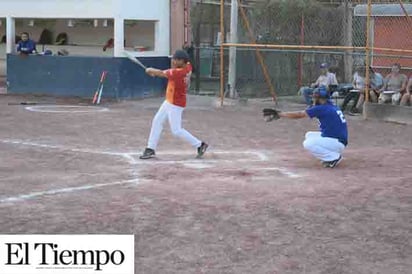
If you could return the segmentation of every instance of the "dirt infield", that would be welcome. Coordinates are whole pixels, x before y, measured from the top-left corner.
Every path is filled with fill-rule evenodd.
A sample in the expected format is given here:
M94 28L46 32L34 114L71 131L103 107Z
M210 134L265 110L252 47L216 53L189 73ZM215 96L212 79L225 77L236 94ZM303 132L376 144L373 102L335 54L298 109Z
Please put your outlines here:
M333 170L325 169L305 152L301 145L305 131L317 129L317 123L309 120L291 121L281 120L266 125L259 113L264 103L252 102L248 106L214 108L208 98L190 98L190 106L185 112L184 127L211 144L211 150L203 160L194 159L195 151L187 145L173 138L167 128L163 135L156 160L144 162L137 158L145 146L151 120L161 101L151 100L107 104L101 108L84 108L79 113L76 100L63 100L0 96L0 233L35 233L74 234L97 233L134 234L136 238L135 273L410 273L412 266L412 126L366 121L358 117L349 117L350 142L341 165ZM40 106L7 105L21 100L34 100L58 104ZM300 109L300 105L283 103L282 109ZM75 108L59 107L59 104L75 105Z

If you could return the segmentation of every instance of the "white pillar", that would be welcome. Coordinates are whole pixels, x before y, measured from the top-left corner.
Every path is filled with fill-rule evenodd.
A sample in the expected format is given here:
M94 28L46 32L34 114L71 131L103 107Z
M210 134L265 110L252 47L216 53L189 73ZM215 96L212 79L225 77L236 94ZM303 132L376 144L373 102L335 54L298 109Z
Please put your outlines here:
M15 19L9 16L6 19L6 31L7 43L6 50L7 54L11 54L15 53L16 48L15 45Z
M230 86L230 98L234 98L236 94L236 47L230 47L229 52L229 63L228 82ZM238 25L238 0L232 0L231 3L231 12L230 35L230 43L237 43L238 41L237 29Z
M160 27L160 23L159 21L155 21L154 26L154 51L157 53L161 51L162 50L162 46L161 41L162 43L162 31L161 33L162 28Z
M114 18L114 56L117 57L123 57L124 45L124 18L119 17L115 17L117 18Z

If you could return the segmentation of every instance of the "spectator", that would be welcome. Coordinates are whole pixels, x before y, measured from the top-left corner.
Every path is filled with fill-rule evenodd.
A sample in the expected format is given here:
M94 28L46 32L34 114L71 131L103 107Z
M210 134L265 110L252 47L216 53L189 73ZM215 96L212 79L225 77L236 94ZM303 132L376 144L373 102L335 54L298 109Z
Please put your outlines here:
M363 94L365 90L365 67L356 67L355 73L353 76L353 82L352 80L353 89L345 96L344 101L341 107L341 110L344 111L349 103L353 100L353 105L349 113L351 115L353 115L359 112L358 107L357 109L357 104L360 97L360 94Z
M112 38L110 38L106 43L103 48L103 51L105 51L109 48L114 48L114 39Z
M23 32L21 35L21 40L18 42L17 51L20 54L28 55L29 54L35 54L37 53L36 46L35 42L29 38L29 34L27 32Z
M67 33L63 32L64 33L59 33L56 39L56 45L67 45L68 43L68 37Z
M383 76L379 73L375 72L372 68L373 67L369 67L370 74L369 76L370 80L369 87L370 88L369 92L371 99L372 97L373 96L377 96L379 90L383 88L384 83ZM357 103L355 109L351 112L360 112L359 110L361 109L365 99L365 92L361 92Z
M406 75L400 73L401 68L400 64L394 64L392 67L392 72L386 76L384 86L378 91L379 97L378 99L374 93L371 93L371 97L373 102L379 101L379 103L383 103L392 102L392 104L399 104L401 98L403 94L406 90L407 79ZM385 93L385 91L391 91L394 93Z
M406 91L402 97L400 104L400 105L405 106L409 104L411 107L412 105L412 74L407 85Z
M311 87L302 87L300 91L303 95L304 98L307 105L310 106L312 105L312 95L315 89L319 88L320 86L324 86L328 89L330 85L338 85L337 78L336 80L336 75L333 73L329 72L327 63L322 63L320 67L320 75L318 79L317 79L315 83L311 84Z

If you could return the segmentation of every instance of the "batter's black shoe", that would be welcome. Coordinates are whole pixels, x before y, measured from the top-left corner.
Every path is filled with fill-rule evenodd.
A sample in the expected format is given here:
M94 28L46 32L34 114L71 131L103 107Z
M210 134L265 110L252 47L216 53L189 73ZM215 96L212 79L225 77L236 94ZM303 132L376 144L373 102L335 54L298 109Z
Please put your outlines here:
M149 159L155 157L155 151L153 149L147 148L146 148L143 154L143 156L142 154L139 158L144 160L145 159Z
M197 148L197 158L201 158L204 154L206 151L208 147L208 144L204 142L202 142L200 146L200 147Z
M342 160L343 159L341 155L338 159L331 161L329 161L323 162L323 167L328 168L335 168Z

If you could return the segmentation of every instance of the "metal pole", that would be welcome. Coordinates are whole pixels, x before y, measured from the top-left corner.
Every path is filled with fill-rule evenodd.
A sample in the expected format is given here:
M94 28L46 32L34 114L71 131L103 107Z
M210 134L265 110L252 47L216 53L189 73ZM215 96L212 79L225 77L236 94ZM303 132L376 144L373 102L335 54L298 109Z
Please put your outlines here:
M201 0L199 4L198 2L199 8L199 17L196 26L195 48L195 64L196 68L195 73L195 88L196 94L199 94L200 90L200 65L201 67L200 60L200 52L201 32L201 26L203 19L203 10L204 12L203 0Z
M404 4L403 4L402 0L399 0L399 3L408 21L411 25L412 27L412 20L410 16L405 8Z
M345 0L343 5L344 13L344 31L343 40L344 38L343 44L346 46L352 46L353 42L352 34L353 30L353 14L352 5L350 1L349 0ZM353 51L351 50L347 50L346 52L345 50L344 63L344 75L345 81L351 81L353 73Z
M368 0L367 15L367 21L366 40L366 44L365 51L366 55L365 62L365 85L365 100L363 110L363 115L364 119L367 119L367 106L369 99L369 93L370 73L369 69L370 63L370 55L371 49L370 40L371 32L370 34L371 26L371 16L372 4L371 0Z
M224 0L221 0L220 5L220 36L221 34L220 41L220 90L221 106L223 106L224 100L224 79L225 75L224 70L224 46L223 46L225 39L224 19Z
M223 106L223 102L225 95L225 63L223 59L225 54L223 45L225 41L225 0L220 0L220 106Z
M230 47L229 54L229 77L228 81L230 88L230 98L234 98L236 94L236 47ZM231 3L231 12L230 35L230 42L233 43L237 43L238 41L237 29L238 27L238 1L236 0L232 0Z
M298 86L299 88L302 87L303 83L303 53L299 53L298 60ZM303 45L304 45L304 30L305 24L304 19L304 15L302 12L301 17L301 25L300 44Z

